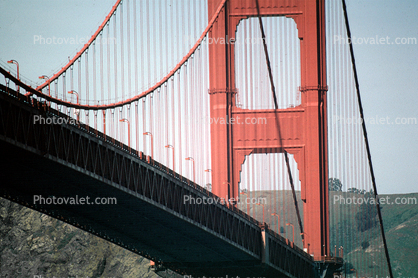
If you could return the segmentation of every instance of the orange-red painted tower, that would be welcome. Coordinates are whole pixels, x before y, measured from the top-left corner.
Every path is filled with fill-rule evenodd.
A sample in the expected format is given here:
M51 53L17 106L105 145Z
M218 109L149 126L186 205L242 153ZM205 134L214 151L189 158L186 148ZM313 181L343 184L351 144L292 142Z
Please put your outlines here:
M235 84L235 51L233 43L223 44L213 43L209 45L210 83L210 108L211 118L219 120L211 122L212 171L212 191L221 198L237 200L239 195L239 183L241 167L246 156L255 153L280 153L285 150L293 155L298 165L301 184L301 196L303 201L305 238L304 247L317 259L328 254L329 244L328 172L327 153L327 106L326 95L327 91L325 49L325 19L324 0L258 0L260 16L285 16L291 18L296 22L300 41L301 73L301 106L285 109L253 110L237 108L235 104L236 89ZM256 0L228 0L210 34L211 38L218 42L221 37L226 41L235 40L236 28L240 20L257 16ZM238 118L243 119L248 117L267 118L267 124L237 125L232 122ZM208 0L210 18L222 0Z

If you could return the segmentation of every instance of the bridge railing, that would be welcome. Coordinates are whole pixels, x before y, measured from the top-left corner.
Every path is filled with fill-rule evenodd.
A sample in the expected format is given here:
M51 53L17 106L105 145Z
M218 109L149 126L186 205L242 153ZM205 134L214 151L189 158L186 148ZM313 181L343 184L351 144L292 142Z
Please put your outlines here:
M237 216L251 223L255 226L259 227L260 230L267 225L260 222L236 207L236 205L223 201L217 196L205 188L200 186L192 181L180 175L164 165L141 152L136 150L109 136L99 131L84 123L75 121L63 121L63 125L69 125L73 128L79 129L90 135L106 142L115 148L121 150L129 155L133 156L152 167L166 173L181 182L184 187L190 187L208 197L214 199L218 200L217 204L223 208L232 212ZM49 117L57 117L69 119L70 116L55 109L51 108L47 101L39 101L30 94L19 93L9 87L10 82L6 82L6 86L0 84L0 90L3 94L7 94L10 96L35 108ZM267 228L268 232L271 236L273 241L280 242L286 247L287 252L298 253L310 260L310 255L304 253L301 249L296 247L284 238ZM21 85L25 86L23 83L15 82ZM289 247L293 251L288 251Z
M205 188L201 186L181 175L159 162L146 155L142 152L136 150L121 142L86 124L78 121L74 126L107 142L120 149L136 157L154 167L158 169L166 172L170 175L191 187L205 194L209 197L217 200L219 204L220 204L256 225L261 227L262 223L258 221L235 206L235 204L231 204L217 196ZM0 67L0 73L4 74L5 81L5 85L2 85L2 91L18 99L26 102L32 106L44 111L49 115L67 119L72 118L68 115L50 107L48 104L48 100L49 96L45 95L45 98L40 100L34 98L35 93L38 94L42 94L33 88L20 81L4 69ZM10 88L10 82L14 82L14 85L23 89L18 92ZM75 121L67 121L67 124L75 123Z

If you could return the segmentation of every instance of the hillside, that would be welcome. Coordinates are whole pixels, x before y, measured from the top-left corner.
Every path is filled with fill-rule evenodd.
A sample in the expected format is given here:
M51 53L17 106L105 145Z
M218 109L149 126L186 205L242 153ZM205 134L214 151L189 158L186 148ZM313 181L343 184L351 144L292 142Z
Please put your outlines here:
M65 223L2 198L0 198L0 277L33 277L37 275L44 277L134 277L156 278L160 277L149 268L149 260Z
M387 270L385 261L383 245L381 237L380 228L376 226L363 232L359 231L354 217L359 210L359 205L334 203L334 195L339 195L343 198L361 198L365 195L346 192L330 192L330 237L331 245L344 246L344 259L350 263L363 275L371 276L373 272L385 274ZM412 203L408 205L381 204L382 214L392 267L395 277L415 277L418 272L418 205ZM251 197L258 198L267 198L267 204L276 203L275 211L266 208L265 215L265 222L270 223L270 228L277 232L277 220L270 214L278 211L284 207L289 212L286 222L297 224L297 220L291 191L284 191L279 193L274 191L251 192ZM393 201L397 198L405 198L414 198L418 201L418 192L409 194L385 194L378 196ZM252 205L249 209L250 215L262 222L262 207ZM282 218L282 236L292 239L291 227L283 227L284 223ZM302 243L299 234L299 226L295 224L295 242L299 247ZM303 213L299 190L296 193L300 210ZM365 240L370 245L366 248L361 247ZM245 205L240 205L240 209L244 211L248 209ZM339 234L336 233L338 225Z
M393 272L395 277L416 277L418 270L418 204L401 205L391 204L382 204L382 214L389 251ZM384 254L383 246L380 235L380 230L375 232L379 235L374 238L370 239L370 246L376 246L372 249L370 247L362 251L370 258ZM402 194L380 195L383 197L389 196L391 201L397 198L406 198L411 197L418 201L418 193ZM367 269L358 268L367 274ZM349 254L349 257L354 257L354 254Z

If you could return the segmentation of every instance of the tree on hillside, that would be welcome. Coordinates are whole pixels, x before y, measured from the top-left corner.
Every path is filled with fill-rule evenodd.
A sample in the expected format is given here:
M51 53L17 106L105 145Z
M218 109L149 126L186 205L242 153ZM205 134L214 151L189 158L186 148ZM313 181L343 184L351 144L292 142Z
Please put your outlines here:
M349 188L348 187L347 192L359 194L365 194L366 192L367 191L363 189L363 190L358 189L353 187L354 188Z
M377 224L377 211L375 203L371 202L365 202L360 205L360 208L355 217L357 226L357 229L362 232L366 231L376 226ZM370 193L366 193L365 198L366 199L373 198L373 195Z
M361 244L363 250L368 248L370 245L369 241L363 241Z
M328 184L329 188L329 191L342 191L342 184L340 180L336 178L329 178Z

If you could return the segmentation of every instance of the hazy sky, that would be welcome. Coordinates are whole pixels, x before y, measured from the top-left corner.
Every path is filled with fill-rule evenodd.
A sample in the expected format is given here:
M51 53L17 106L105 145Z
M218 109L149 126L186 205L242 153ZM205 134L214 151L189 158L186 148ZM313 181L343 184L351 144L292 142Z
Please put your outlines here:
M354 48L359 75L359 81L362 94L365 117L388 117L393 120L397 118L413 118L418 119L418 44L400 45L393 44L377 45L355 44ZM418 125L416 121L415 124L403 125L367 125L379 193L395 193L417 192L418 168ZM418 1L388 1L374 0L360 1L347 0L352 35L358 37L389 37L391 43L397 38L414 38L418 41L418 18L415 14L418 10Z
M412 118L412 124L371 124L367 125L379 193L400 193L417 192L418 168L418 145L415 140L418 136L418 88L418 16L418 1L372 0L347 0L348 11L353 36L357 38L388 38L388 42L395 42L396 38L402 39L412 38L412 44L367 44L359 41L354 46L366 118L388 118L393 122L397 118L403 119ZM37 77L44 74L49 75L55 72L61 67L81 48L82 44L43 45L36 41L42 37L83 38L88 39L96 30L114 4L115 0L74 0L68 1L46 0L41 1L27 0L12 1L8 0L0 0L0 62L3 67L8 59L16 59L20 64L20 75L39 84Z

